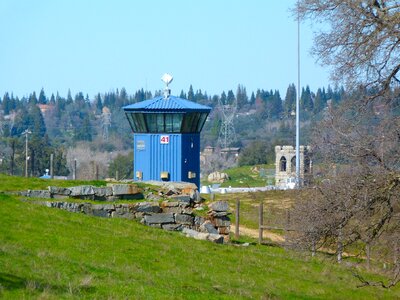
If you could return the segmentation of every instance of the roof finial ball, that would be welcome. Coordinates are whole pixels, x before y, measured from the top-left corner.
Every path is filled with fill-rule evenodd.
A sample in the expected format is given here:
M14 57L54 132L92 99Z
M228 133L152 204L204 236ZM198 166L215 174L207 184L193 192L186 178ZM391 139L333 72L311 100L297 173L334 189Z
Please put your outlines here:
M164 90L164 99L168 99L171 93L171 90L169 89L169 85L173 80L173 76L167 73L165 73L161 78L161 79L166 85L166 86Z

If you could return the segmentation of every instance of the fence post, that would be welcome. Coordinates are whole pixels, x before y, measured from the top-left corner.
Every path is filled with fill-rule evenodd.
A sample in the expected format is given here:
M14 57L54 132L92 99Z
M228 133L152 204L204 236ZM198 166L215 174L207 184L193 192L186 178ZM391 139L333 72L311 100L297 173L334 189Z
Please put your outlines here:
M366 244L366 251L367 265L367 269L370 269L370 243L369 240Z
M342 241L342 230L343 229L339 228L338 236L337 249L337 259L338 263L341 263L342 261L343 246Z
M73 167L73 180L76 180L77 178L77 160L75 157Z
M240 214L240 200L238 199L236 199L236 210L235 227L235 239L239 239L239 224L240 224L239 220Z
M288 235L290 228L290 224L291 220L290 211L289 209L286 209L286 216L285 233L285 241L286 243L288 239Z
M264 202L260 201L259 210L259 244L263 243L262 242L263 236L263 203Z
M50 173L51 179L54 179L54 155L52 152L50 155Z

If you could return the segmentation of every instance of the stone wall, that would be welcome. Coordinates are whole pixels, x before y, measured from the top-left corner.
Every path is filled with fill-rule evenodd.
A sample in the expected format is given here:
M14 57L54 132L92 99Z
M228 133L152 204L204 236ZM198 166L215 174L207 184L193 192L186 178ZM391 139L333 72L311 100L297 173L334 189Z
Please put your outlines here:
M196 216L195 210L204 210L205 206L201 201L198 191L184 186L167 186L159 189L158 193L146 193L133 184L115 184L107 187L99 188L91 186L82 186L69 188L49 187L48 190L23 192L22 195L31 197L56 199L51 201L38 201L37 203L53 208L57 208L76 213L82 213L99 217L135 219L146 225L166 230L181 231L186 235L198 239L209 240L218 243L229 241L230 223L228 202L219 201L209 204L209 210L206 216ZM110 201L124 199L134 199L141 197L148 201L122 204L112 203L76 203L68 201L64 198L74 198L95 200L97 199Z

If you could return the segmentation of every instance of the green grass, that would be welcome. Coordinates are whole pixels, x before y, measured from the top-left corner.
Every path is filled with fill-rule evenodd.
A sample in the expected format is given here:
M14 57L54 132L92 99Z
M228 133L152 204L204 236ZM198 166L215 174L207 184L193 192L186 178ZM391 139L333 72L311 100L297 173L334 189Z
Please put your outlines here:
M72 213L24 202L11 195L0 194L0 298L9 299L205 299L389 299L400 298L400 288L385 290L371 287L357 288L358 281L352 276L352 269L335 264L328 258L321 257L313 258L276 247L254 245L247 247L231 245L219 245L187 238L176 232L168 232L142 225L137 222L123 219L107 219ZM377 275L363 273L369 279L383 279Z
M259 206L261 199L264 205L263 207L264 225L267 225L279 227L283 227L286 219L286 210L293 202L295 198L295 191L289 190L285 191L273 190L274 191L245 193L225 194L214 194L214 200L217 201L219 200L228 201L232 214L230 217L233 224L235 221L236 199L240 199L240 225L252 229L258 229L259 219ZM203 195L208 201L210 197L209 195Z
M268 183L273 185L275 181L274 177L275 167L274 165L260 165L258 166L247 166L237 167L228 169L221 171L228 174L231 179L221 184L221 187L255 187L266 186ZM251 170L255 167L264 168L266 171L266 177L260 177L259 172L254 172ZM202 185L210 185L211 183L206 181L202 181Z

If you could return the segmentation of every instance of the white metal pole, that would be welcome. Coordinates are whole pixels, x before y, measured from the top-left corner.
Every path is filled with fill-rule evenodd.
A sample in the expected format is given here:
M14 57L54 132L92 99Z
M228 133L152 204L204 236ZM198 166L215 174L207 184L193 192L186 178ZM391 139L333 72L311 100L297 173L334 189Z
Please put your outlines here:
M298 14L297 19L298 26L297 30L298 36L297 35L298 47L297 55L298 61L298 74L297 91L298 89L296 100L296 188L300 187L300 140L299 142L300 134L300 23L299 4L299 0L297 3Z

